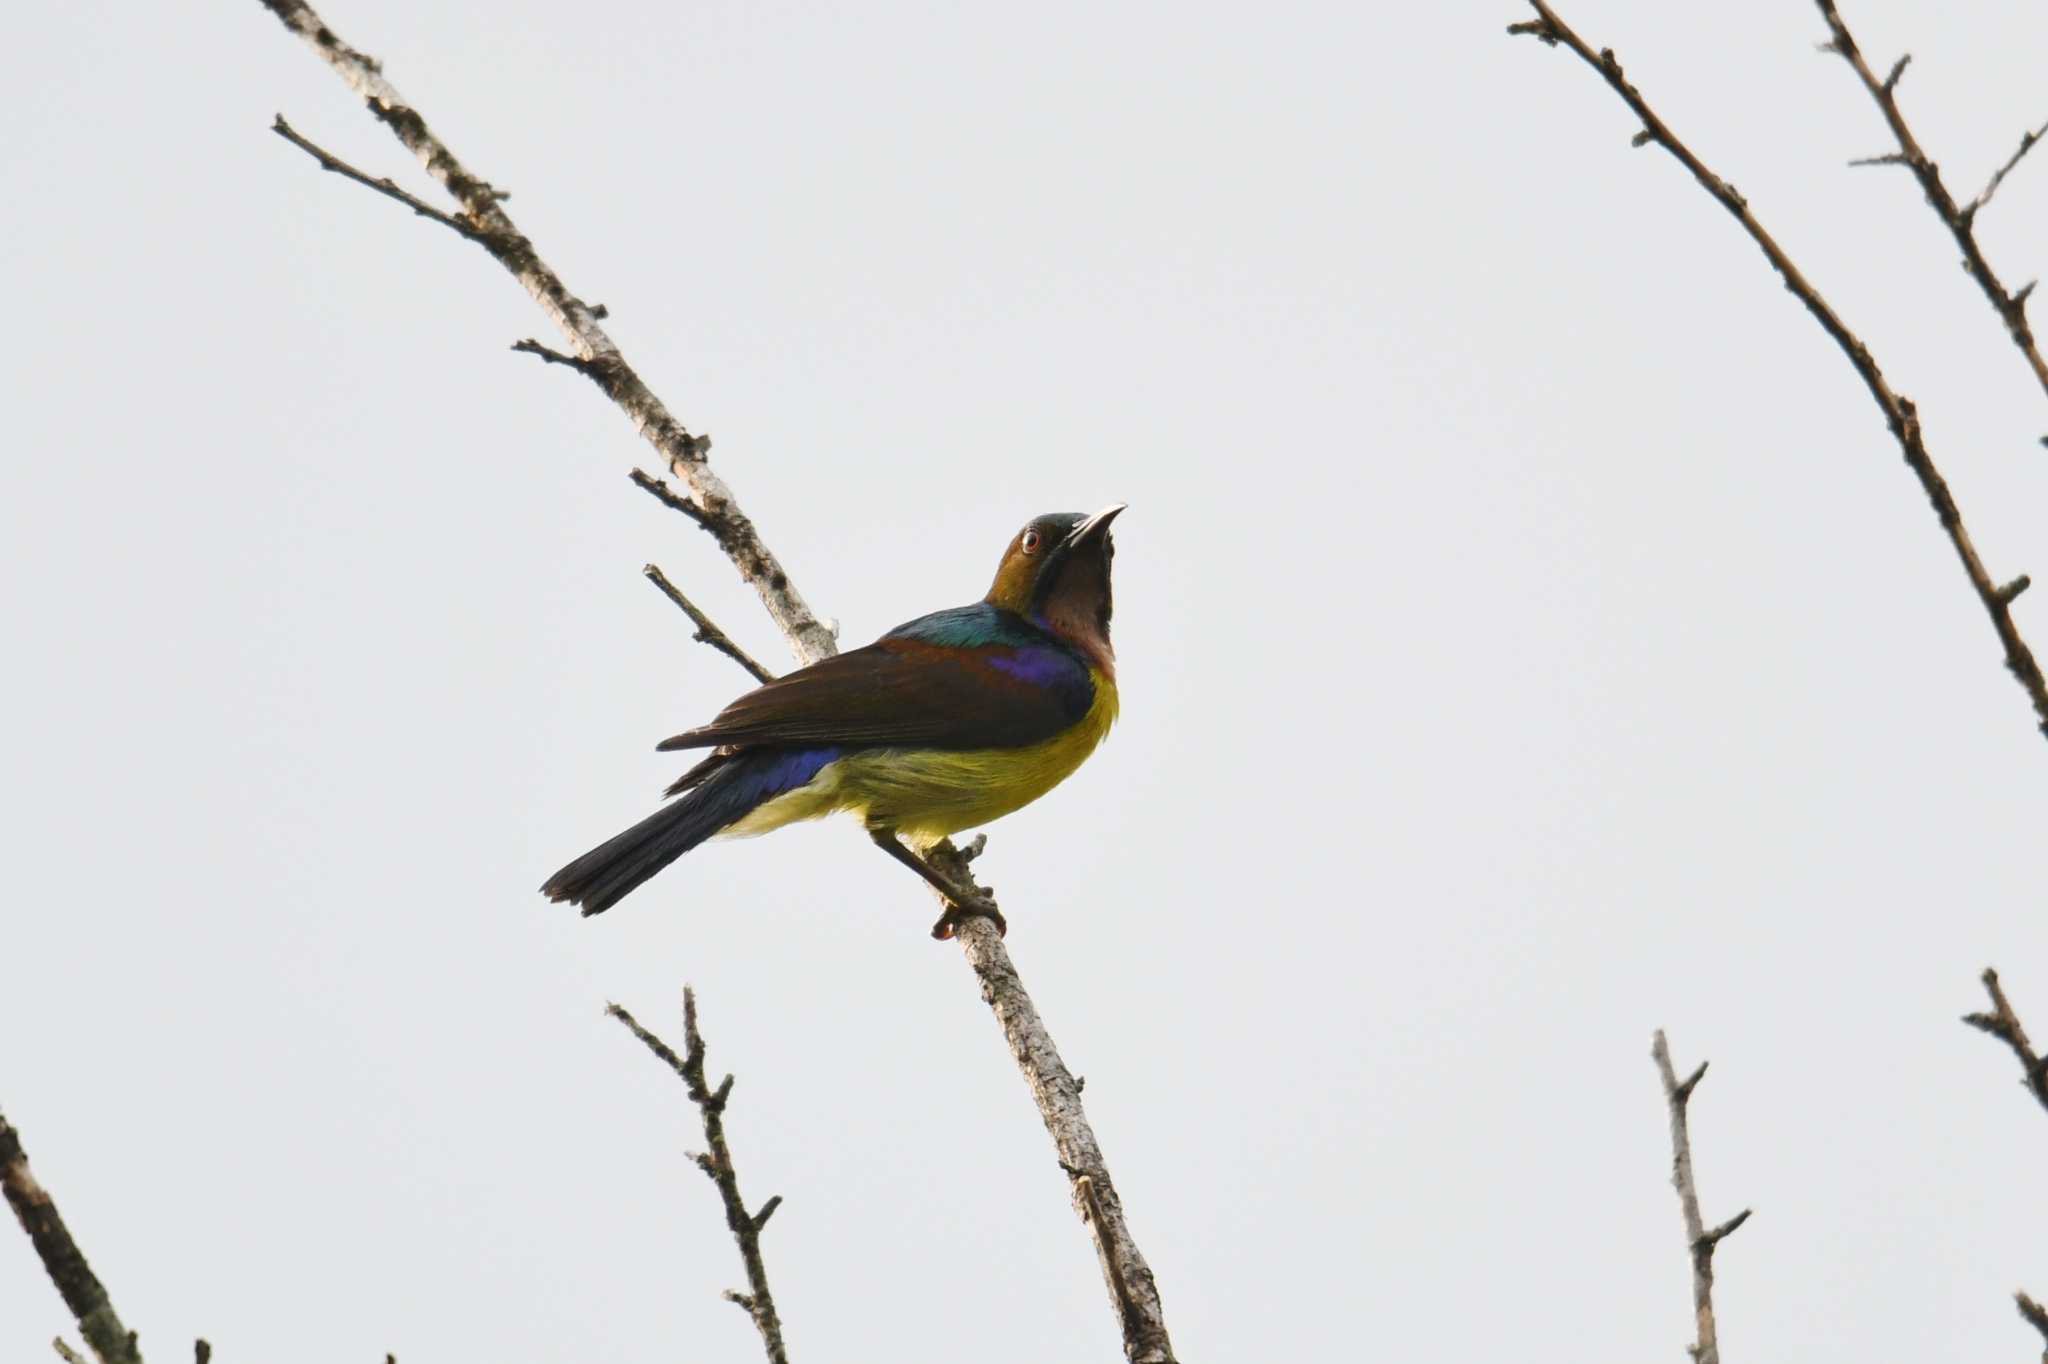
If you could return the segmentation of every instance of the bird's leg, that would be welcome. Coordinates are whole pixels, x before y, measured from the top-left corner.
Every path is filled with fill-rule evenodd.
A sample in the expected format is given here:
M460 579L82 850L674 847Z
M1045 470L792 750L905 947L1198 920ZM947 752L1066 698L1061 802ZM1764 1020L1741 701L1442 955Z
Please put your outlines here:
M973 890L963 889L923 857L903 844L892 829L869 826L868 833L876 845L924 879L946 899L949 908L933 926L932 937L942 940L952 938L960 921L972 917L988 918L1001 934L1006 935L1007 923L992 898Z

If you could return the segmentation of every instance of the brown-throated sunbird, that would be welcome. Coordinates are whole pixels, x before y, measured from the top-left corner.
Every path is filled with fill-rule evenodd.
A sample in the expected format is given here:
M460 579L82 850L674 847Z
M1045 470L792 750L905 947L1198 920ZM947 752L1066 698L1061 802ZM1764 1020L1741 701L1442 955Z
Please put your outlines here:
M963 914L993 915L993 907L951 884L918 854L952 833L994 820L1039 798L1071 774L1103 740L1119 711L1111 641L1111 522L1124 507L1121 503L1089 516L1067 513L1036 517L1012 538L984 601L910 620L868 646L831 657L770 682L732 702L710 723L661 742L658 750L712 749L665 791L676 801L561 868L541 889L551 900L578 903L586 916L604 911L688 851L714 836L750 836L843 809L859 815L875 843L930 881L952 906L933 932L944 938Z

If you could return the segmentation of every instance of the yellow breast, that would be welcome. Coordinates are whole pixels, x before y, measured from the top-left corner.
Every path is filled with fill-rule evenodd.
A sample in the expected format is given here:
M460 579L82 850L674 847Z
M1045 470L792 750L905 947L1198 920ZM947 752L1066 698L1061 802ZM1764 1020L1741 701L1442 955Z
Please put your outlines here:
M915 847L928 846L951 834L992 821L1038 799L1074 772L1102 741L1118 716L1118 694L1112 676L1091 668L1095 694L1091 707L1078 723L1050 739L1027 747L956 751L880 748L850 754L826 766L808 786L766 803L726 831L728 835L751 835L841 809L853 811L871 825L891 828Z

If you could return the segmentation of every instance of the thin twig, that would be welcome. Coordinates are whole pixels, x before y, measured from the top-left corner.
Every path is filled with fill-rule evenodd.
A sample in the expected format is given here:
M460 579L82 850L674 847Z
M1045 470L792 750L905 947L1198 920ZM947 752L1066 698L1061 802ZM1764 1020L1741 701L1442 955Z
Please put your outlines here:
M770 1291L760 1247L760 1233L782 1201L779 1195L769 1198L757 1211L749 1213L743 1201L723 1126L723 1116L735 1079L728 1074L714 1091L708 1084L705 1070L705 1046L699 1030L693 989L684 987L685 1053L680 1056L658 1037L640 1025L628 1010L617 1004L608 1005L606 1012L627 1027L655 1056L683 1079L690 1098L700 1111L708 1151L693 1158L718 1189L729 1229L737 1241L748 1278L749 1292L728 1291L722 1296L746 1310L759 1332L770 1364L788 1364L782 1328Z
M418 215L439 223L473 241L483 241L483 235L473 226L428 204L400 187L388 177L373 177L305 138L289 125L281 114L276 114L271 130L314 157L323 170L333 172L404 204Z
M1986 968L1980 977L1992 1002L1992 1010L1964 1015L1963 1022L2006 1043L2021 1063L2025 1086L2044 1109L2048 1109L2048 1060L2036 1051L2025 1029L2002 989L1996 969Z
M504 211L502 194L469 172L382 74L380 64L342 41L304 0L262 0L265 6L335 71L460 205L473 239L514 276L559 327L582 364L578 366L619 407L687 489L744 579L754 588L771 616L808 661L831 652L831 634L809 609L726 485L704 462L706 443L686 430L648 388L598 322L601 311L573 294Z
M1508 31L1536 36L1553 46L1563 43L1600 75L1641 121L1643 137L1667 150L1740 223L1793 293L1841 349L1864 382L1932 506L2004 648L2007 667L2027 693L2044 737L2048 737L2048 680L2013 619L2009 605L1986 570L1963 523L1956 501L1928 451L1915 404L1891 388L1867 346L1852 332L1749 210L1747 200L1683 144L1626 78L1611 48L1596 52L1541 0L1528 0L1540 19L1511 25Z
M594 363L579 356L571 355L555 350L532 338L527 338L512 344L510 348L513 352L535 355L550 364L559 364L589 376L595 373Z
M2041 1334L2044 1340L2044 1345L2048 1345L2048 1309L2023 1291L2015 1294L2018 1310L2021 1316ZM2044 1348L2042 1359L2043 1364L2048 1364L2048 1348Z
M631 481L656 500L680 513L708 532L715 532L702 511L692 502L674 492L665 481L652 477L636 467L629 474Z
M471 175L384 79L377 63L342 42L302 0L262 1L337 71L489 235L483 244L528 290L570 338L582 369L616 402L689 488L690 515L713 534L744 579L753 586L802 665L836 654L835 633L812 613L708 462L709 439L690 435L645 386L593 319L594 310L571 293L512 223L491 187ZM1156 1283L1123 1217L1121 1204L1080 1100L1079 1086L1066 1069L1003 944L989 920L975 918L956 935L1028 1085L1072 1186L1074 1206L1090 1227L1112 1302L1119 1312L1128 1364L1174 1364ZM962 886L976 887L964 857L947 841L926 852L929 861L956 868ZM658 496L656 481L636 472L635 482ZM1089 1206L1078 1182L1086 1177L1096 1194Z
M1833 0L1815 0L1832 34L1823 49L1837 53L1850 65L1882 113L1899 147L1898 154L1876 159L1905 165L1919 182L1928 204L1962 250L1965 268L1978 283L2033 372L2044 393L2048 395L2048 363L2037 346L2025 313L2028 290L2008 291L1987 260L1974 234L1974 217L1988 204L2003 178L2017 165L2041 134L2029 132L2023 137L2019 150L1992 178L1975 200L1959 206L1944 183L1937 164L1923 151L1898 105L1895 88L1909 58L1901 57L1886 80L1877 79Z
M141 1364L136 1339L122 1324L101 1281L97 1278L64 1222L52 1198L34 1176L16 1129L0 1114L0 1188L79 1327L87 1345L102 1364ZM54 1343L61 1354L69 1348L60 1340Z
M1987 205L2003 181L2036 144L2048 135L2048 122L2040 128L2024 132L2017 150L1991 177L1984 189L1967 205L1965 211L1973 217Z
M657 565L650 563L643 567L643 573L664 595L687 615L697 628L692 638L696 641L712 647L737 663L757 680L765 684L774 680L775 676L750 656L669 580Z
M1689 1141L1688 1104L1707 1068L1704 1062L1682 1083L1677 1079L1663 1031L1654 1033L1652 1056L1661 1077L1668 1107L1673 1156L1673 1183L1679 1196L1692 1267L1697 1339L1691 1353L1698 1364L1718 1364L1718 1338L1712 1298L1714 1252L1718 1244L1747 1221L1752 1212L1748 1208L1714 1228L1706 1228L1701 1215Z

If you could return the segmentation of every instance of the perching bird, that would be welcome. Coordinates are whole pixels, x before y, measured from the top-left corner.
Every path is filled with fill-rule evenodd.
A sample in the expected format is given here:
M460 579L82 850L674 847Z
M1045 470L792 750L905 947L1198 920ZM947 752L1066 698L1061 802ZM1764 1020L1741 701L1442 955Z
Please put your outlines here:
M917 854L954 832L991 821L1036 800L1072 773L1102 741L1119 711L1111 643L1111 522L1124 506L1119 503L1093 515L1053 514L1035 518L1013 537L984 601L910 620L869 646L834 656L770 682L732 702L709 724L663 741L658 750L712 749L664 793L680 799L566 865L541 888L551 900L578 903L586 916L606 910L683 854L716 835L749 836L843 809L860 816L874 842L934 885L953 906L934 932L946 937L959 915L988 913Z

